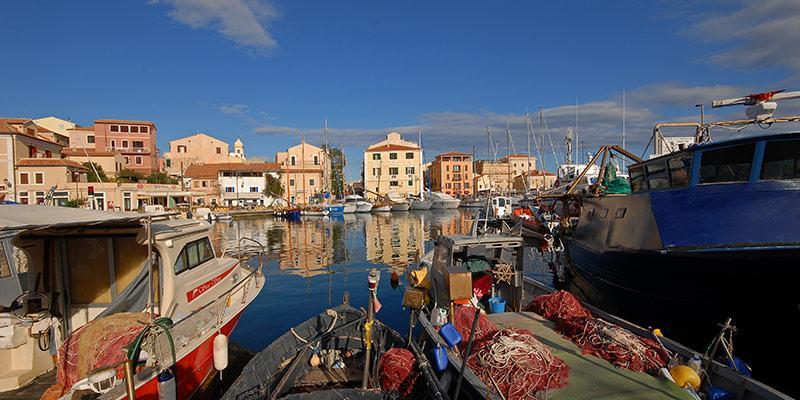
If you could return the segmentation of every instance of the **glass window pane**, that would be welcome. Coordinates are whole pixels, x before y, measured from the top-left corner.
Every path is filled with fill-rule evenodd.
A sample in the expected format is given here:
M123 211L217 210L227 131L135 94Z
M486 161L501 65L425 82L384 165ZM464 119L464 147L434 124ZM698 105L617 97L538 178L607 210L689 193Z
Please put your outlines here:
M197 242L193 242L186 245L187 263L188 261L189 268L193 268L199 264L200 262L198 250Z
M633 192L638 192L643 190L647 190L645 182L644 168L640 166L638 167L632 167L629 169L631 185Z
M744 144L716 150L704 151L701 158L700 177L700 183L747 182L749 178L755 144L753 143Z
M184 247L184 249L180 254L175 263L174 268L175 274L177 274L187 269L186 256L186 250Z
M200 241L200 255L201 259L204 262L214 258L213 249L209 239L207 238Z
M800 178L800 141L796 140L790 141L776 141L768 142L765 147L764 157L759 178L763 180L786 179L791 179Z
M648 185L650 190L656 189L669 188L669 181L668 174L666 168L666 163L664 160L652 163L645 166L647 173L647 177Z
M670 172L671 186L674 187L679 187L688 186L691 172L692 155L687 154L670 159L668 162Z

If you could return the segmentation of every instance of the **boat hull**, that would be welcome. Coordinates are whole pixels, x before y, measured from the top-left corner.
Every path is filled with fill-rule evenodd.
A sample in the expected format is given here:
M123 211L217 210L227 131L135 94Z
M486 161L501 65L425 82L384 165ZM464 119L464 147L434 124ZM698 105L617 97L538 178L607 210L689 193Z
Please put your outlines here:
M432 202L431 209L455 209L459 207L461 201L457 199L451 200L436 200Z
M410 204L408 203L396 203L391 206L391 211L408 211L410 208Z
M356 211L354 212L362 213L366 213L370 212L373 208L373 205L370 203L365 203L361 204L356 204Z
M345 206L341 205L332 205L334 206L329 206L325 207L326 211L330 214L340 214L344 213Z
M566 282L570 290L580 295L596 306L645 326L660 327L667 337L674 338L694 348L705 348L719 329L718 324L730 316L738 329L735 351L737 356L752 364L756 378L783 390L791 392L786 382L793 382L792 373L775 361L775 331L797 332L800 327L800 291L796 290L797 266L800 261L800 249L788 248L713 249L685 251L597 251L574 240L566 240L569 262ZM781 356L796 360L800 355L800 345L787 342L781 349Z
M413 210L428 210L432 207L432 202L428 200L413 200L410 204L410 209Z
M346 214L355 213L357 208L356 205L350 204L343 206L343 210L342 212Z
M392 211L392 207L388 205L384 206L377 206L372 208L371 211L371 212L378 213L386 212L390 212Z

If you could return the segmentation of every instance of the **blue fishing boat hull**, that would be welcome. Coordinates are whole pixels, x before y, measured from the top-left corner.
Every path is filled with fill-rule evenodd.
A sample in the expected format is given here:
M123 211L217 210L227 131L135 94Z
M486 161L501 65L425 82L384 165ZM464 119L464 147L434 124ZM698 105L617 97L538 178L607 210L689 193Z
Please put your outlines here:
M337 205L335 206L326 206L325 208L329 213L330 214L343 214L344 212L344 206L342 205Z

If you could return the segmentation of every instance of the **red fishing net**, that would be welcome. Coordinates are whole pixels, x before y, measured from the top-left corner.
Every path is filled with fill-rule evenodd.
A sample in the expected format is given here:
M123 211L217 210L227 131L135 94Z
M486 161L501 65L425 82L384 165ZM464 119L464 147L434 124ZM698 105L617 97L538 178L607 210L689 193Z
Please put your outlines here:
M404 398L408 398L411 394L419 374L417 369L415 357L411 352L403 348L392 348L382 355L379 362L379 380L382 390L389 392L395 392L401 394Z
M556 330L565 336L577 345L585 354L591 354L604 359L616 366L640 372L657 373L658 369L666 365L669 357L663 349L654 341L648 338L642 338L619 326L595 317L580 302L574 295L565 291L558 291L551 294L538 296L526 307L526 311L535 312L556 323Z
M572 293L561 290L548 295L541 295L534 298L524 310L534 312L552 321L557 322L565 318L580 317L591 317L592 315L580 302Z
M92 321L72 334L58 350L58 358L57 375L58 383L68 390L78 381L86 377L87 372L98 368L117 365L126 359L126 353L125 349L145 327L147 322L147 315L139 313L118 313ZM117 376L122 378L122 366L118 366L117 371Z
M500 329L489 320L482 312L478 318L473 341L473 349L468 361L468 366L483 382L488 388L510 400L515 399L534 399L537 391L563 387L566 383L569 372L568 366L559 358L553 355L547 347L540 342L527 330L509 329ZM475 315L475 307L456 307L452 322L463 338L459 346L462 352L466 351L469 335Z

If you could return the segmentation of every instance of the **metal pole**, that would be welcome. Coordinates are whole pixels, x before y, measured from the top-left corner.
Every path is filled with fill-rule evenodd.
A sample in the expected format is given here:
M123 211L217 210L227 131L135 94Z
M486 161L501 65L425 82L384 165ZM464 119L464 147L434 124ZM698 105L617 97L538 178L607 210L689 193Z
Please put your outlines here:
M376 292L379 280L379 273L376 268L372 268L368 278L369 294L367 313L367 320L364 326L365 329L364 334L365 339L364 343L365 347L364 356L364 368L362 378L362 389L368 389L369 385L369 376L372 341L372 328L374 321L374 301L376 296Z
M476 307L476 310L473 321L467 345L466 351L462 360L459 376L456 387L455 392L453 399L458 399L461 386L463 378L467 364L472 348L474 340L474 335L476 328L478 319L480 315L480 309Z

